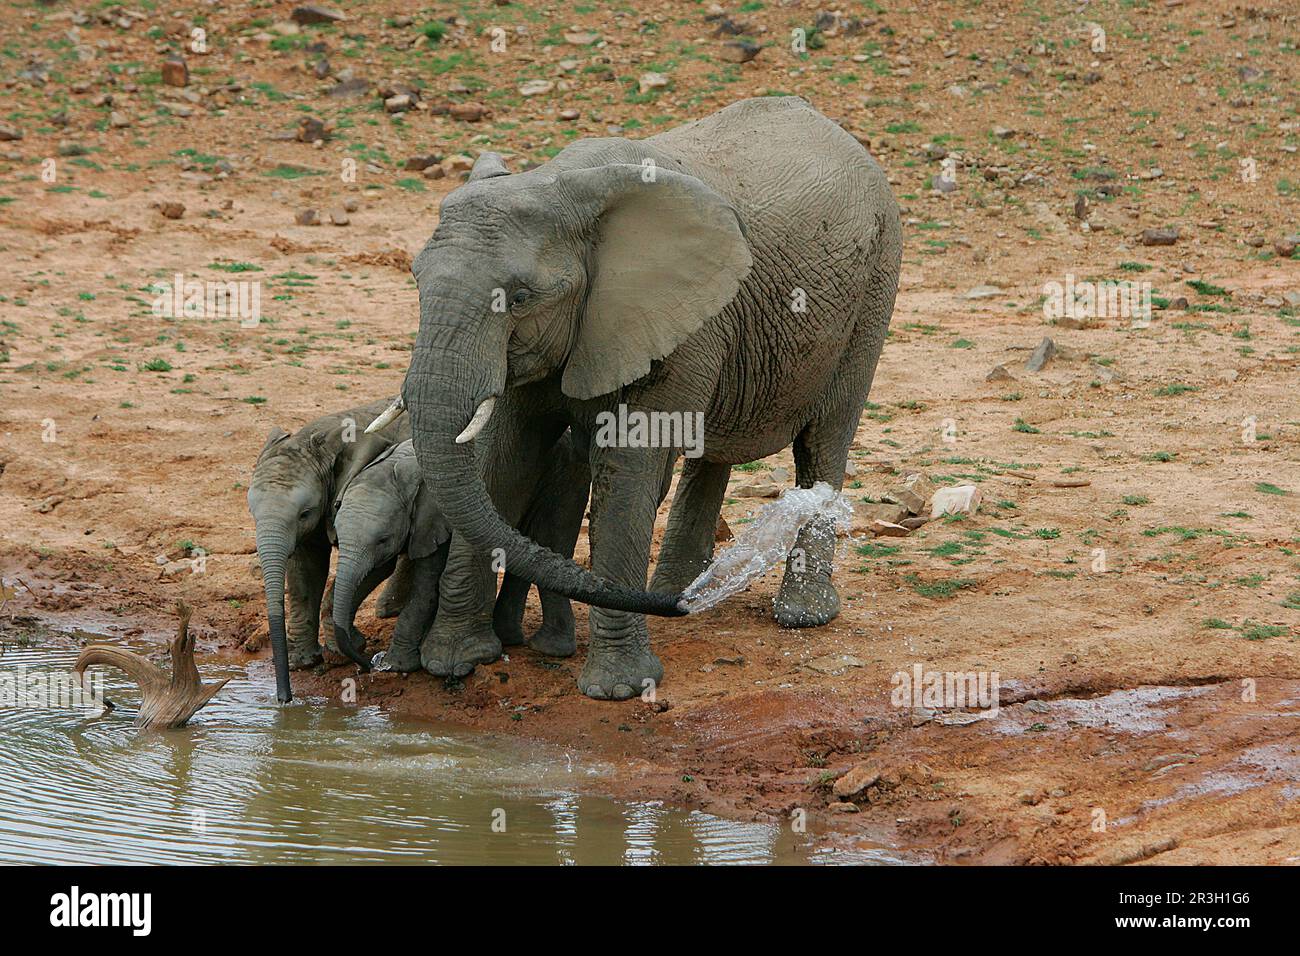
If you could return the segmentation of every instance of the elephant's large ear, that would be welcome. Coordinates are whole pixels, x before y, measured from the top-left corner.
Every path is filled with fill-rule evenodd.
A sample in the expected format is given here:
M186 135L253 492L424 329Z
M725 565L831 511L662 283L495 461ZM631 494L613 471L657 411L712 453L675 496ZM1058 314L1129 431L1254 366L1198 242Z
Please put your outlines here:
M393 466L397 485L409 505L412 522L407 550L408 557L414 560L427 557L435 552L451 537L452 529L441 512L434 504L433 497L424 486L422 474L414 455L404 455L394 459Z
M366 434L358 430L353 441L344 443L334 463L332 496L336 498L340 496L351 480L362 470L378 458L393 445L392 441L378 433Z
M277 445L281 442L290 437L289 434L279 427L273 427L269 433L267 439L259 452L258 459L260 461L270 449Z
M473 181L501 176L509 175L510 171L506 165L501 155L494 152L486 151L481 153L471 169L468 181Z
M565 394L582 400L609 393L649 373L652 361L665 357L732 301L753 262L736 210L717 192L695 177L650 165L611 164L605 166L561 172L556 186L590 209L595 222L590 283L585 312L561 382Z

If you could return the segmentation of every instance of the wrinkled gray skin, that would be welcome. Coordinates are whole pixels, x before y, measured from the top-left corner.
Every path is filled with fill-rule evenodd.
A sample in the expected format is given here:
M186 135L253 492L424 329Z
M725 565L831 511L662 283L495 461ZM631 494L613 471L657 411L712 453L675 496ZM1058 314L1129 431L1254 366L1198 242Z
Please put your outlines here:
M321 608L329 569L332 533L330 510L337 489L344 487L358 472L393 444L410 436L409 424L402 418L375 434L365 434L366 427L388 406L390 400L379 400L369 404L320 418L291 435L278 428L272 430L258 457L248 491L248 504L256 525L256 544L262 573L279 701L292 700L288 671L313 666L323 659L318 639ZM286 633L285 591L289 594L289 613ZM405 584L395 579L391 589L400 590Z
M844 465L891 318L901 259L899 212L883 172L854 138L798 98L766 98L740 102L712 116L645 140L599 139L576 141L543 166L512 176L491 153L479 158L468 183L445 197L437 230L413 264L420 300L420 327L403 390L418 461L453 534L436 620L421 649L426 670L460 676L501 652L481 597L491 588L490 555L503 548L511 572L592 606L589 649L578 687L591 697L625 699L662 680L662 665L650 649L644 614L680 615L679 591L710 558L714 526L731 465L767 456L793 444L797 484L842 486ZM662 474L679 449L608 447L592 442L591 572L513 530L551 445L567 425L596 436L597 412L615 412L622 402L632 411L704 412L704 457L686 462L651 593L644 591ZM776 600L776 618L787 627L820 625L837 615L840 601L830 580L834 531L816 522L801 533ZM475 441L462 434L486 400L496 398L495 409Z
M333 630L340 651L368 670L364 636L355 625L355 614L368 595L391 571L399 556L406 555L410 576L410 598L400 614L386 660L392 670L407 672L421 668L420 646L437 610L439 581L447 556L451 529L433 503L433 496L423 481L411 442L405 441L379 457L348 483L335 505L334 524L339 550L333 605ZM571 557L587 504L589 484L586 450L579 452L568 433L556 444L536 500L525 515L523 530L534 540ZM576 650L575 622L568 598L542 592L543 624L527 643L545 655L570 657ZM529 583L507 574L494 613L503 644L525 644L521 625Z

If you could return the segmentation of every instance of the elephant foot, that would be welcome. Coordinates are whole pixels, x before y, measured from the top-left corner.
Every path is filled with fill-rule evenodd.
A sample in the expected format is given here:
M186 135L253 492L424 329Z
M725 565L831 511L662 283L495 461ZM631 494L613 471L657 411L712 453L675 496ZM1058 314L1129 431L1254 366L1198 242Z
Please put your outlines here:
M397 617L405 606L407 595L403 594L398 596L391 595L386 589L376 600L375 609L375 617L381 619L386 619Z
M502 643L491 627L451 631L440 629L436 624L421 644L420 652L421 662L425 670L436 676L462 678L471 673L477 665L489 663L498 659L502 653Z
M805 628L825 625L838 616L841 606L837 591L827 575L816 574L794 576L787 575L774 601L774 617L781 626L787 628Z
M291 670L302 670L314 667L323 662L324 656L321 647L315 644L309 645L291 645L288 650L288 662Z
M690 583L694 581L709 563L707 559L701 562L673 563L663 561L657 566L649 588L651 592L663 594L680 594Z
M528 641L528 646L545 656L565 658L573 656L576 652L576 635L574 622L570 620L558 625L551 622L544 622Z
M402 673L411 673L421 670L423 666L419 643L406 644L393 641L384 656L386 670Z
M618 643L601 643L594 638L588 653L584 668L578 679L578 688L589 697L602 700L625 700L642 694L646 689L657 687L663 677L663 665L650 648L647 637L641 635L640 639L633 639Z

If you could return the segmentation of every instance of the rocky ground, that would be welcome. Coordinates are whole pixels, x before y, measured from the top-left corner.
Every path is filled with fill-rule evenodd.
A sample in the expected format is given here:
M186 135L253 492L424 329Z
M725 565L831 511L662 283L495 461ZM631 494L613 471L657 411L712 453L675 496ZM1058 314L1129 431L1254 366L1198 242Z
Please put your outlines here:
M856 509L837 572L845 612L824 629L782 632L770 618L775 572L712 612L651 624L668 675L656 703L604 704L576 693L577 661L549 662L522 651L452 687L422 675L360 677L360 702L548 740L609 760L622 770L605 787L742 816L795 817L872 844L889 843L944 862L1297 862L1300 853L1300 273L1297 263L1300 21L1289 4L1208 2L847 4L838 12L807 3L585 5L344 3L331 11L282 3L180 3L167 5L7 3L0 11L0 240L8 265L0 291L0 613L166 637L176 596L196 606L195 627L226 654L257 657L250 673L270 686L244 482L267 431L397 391L417 322L409 262L436 224L438 203L481 149L497 150L516 168L544 161L576 136L649 134L751 95L798 93L853 132L887 170L905 214L904 275L891 331L844 486ZM261 321L169 313L152 285L184 281L257 283ZM895 695L896 676L915 669L998 677L997 714ZM738 467L724 517L736 532L792 480L789 454ZM933 490L976 487L978 511L919 523ZM335 698L349 668L295 676L299 690ZM392 622L361 621L382 645Z

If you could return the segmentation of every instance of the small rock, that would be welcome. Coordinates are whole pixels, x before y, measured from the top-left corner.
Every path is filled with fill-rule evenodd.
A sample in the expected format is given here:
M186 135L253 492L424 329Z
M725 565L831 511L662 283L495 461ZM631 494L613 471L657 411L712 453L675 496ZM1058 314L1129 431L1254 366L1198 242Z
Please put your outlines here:
M790 470L782 465L771 469L769 473L770 479L775 482L782 483L789 481L791 477Z
M993 285L980 285L969 290L963 297L968 300L977 300L990 298L1003 294L1003 290Z
M384 102L385 111L390 114L402 113L410 110L414 106L414 102L410 96L406 94L397 94L386 99Z
M164 62L161 72L162 81L167 85L175 87L187 87L189 80L189 76L187 64L183 59L175 58Z
M924 516L911 516L902 519L897 523L910 531L916 530L925 525L930 519Z
M725 542L732 540L734 536L728 524L723 516L719 515L715 531L715 543Z
M423 178L430 180L438 180L446 177L446 171L439 163L423 168L422 174Z
M1045 337L1034 350L1026 364L1026 370L1032 372L1040 371L1057 353L1056 345L1050 337Z
M1171 246L1177 242L1180 234L1180 227L1167 227L1156 229L1148 229L1143 231L1140 238L1141 244L1145 246Z
M884 521L877 520L872 522L870 529L871 533L877 537L903 537L908 536L912 530L900 524L896 524Z
M730 41L723 44L720 53L720 58L725 61L735 63L744 63L752 61L758 55L762 48L760 45L747 41L737 40L739 41Z
M172 220L177 220L181 218L185 211L185 207L183 203L172 201L162 202L159 206L159 210L163 217Z
M295 23L301 25L312 25L339 22L346 19L343 13L332 9L313 5L306 5L295 8L291 14L291 20Z
M757 482L740 486L733 490L733 494L738 497L779 498L781 491L780 487L770 482Z
M131 125L130 120L122 113L118 111L111 111L109 120L110 126L114 128L125 128Z
M588 32L568 32L564 34L565 43L575 46L589 46L601 40L599 34Z
M306 226L314 226L319 224L319 215L316 209L309 208L300 210L295 215L295 221L297 225Z
M978 486L968 484L943 488L935 492L932 500L930 518L934 520L946 514L972 514L978 509L982 496Z
M304 117L300 123L296 135L297 141L305 143L313 143L326 140L328 136L325 124L320 119L313 117Z
M559 111L558 116L559 119L565 121L576 121L580 116L580 112L576 109L570 108L566 108Z
M422 156L414 156L409 158L404 162L403 167L406 170L419 172L436 165L442 160L435 153Z
M1016 379L1009 372L1005 364L1000 364L996 366L986 375L985 380L990 382L1007 381L1015 381Z
M665 75L655 72L648 72L641 75L639 79L639 93L644 94L655 89L659 89L667 87L669 83L668 79Z
M873 786L879 781L881 775L879 770L865 763L861 763L853 767L835 781L832 787L833 794L842 799L854 797Z
M935 487L926 476L918 472L906 474L899 485L892 488L881 498L885 501L903 506L913 515L920 514L924 511L926 503L935 491Z
M854 803L839 801L829 803L827 809L831 812L848 814L860 812L858 807Z
M472 169L474 164L474 159L464 154L455 154L445 158L441 163L441 167L445 174L449 176L468 171Z
M349 218L345 209L341 207L330 210L329 215L330 222L336 226L347 226L350 222Z
M857 464L851 459L847 459L844 468L844 478L856 478L858 471Z
M857 668L864 666L862 661L851 655L845 654L837 654L835 655L826 655L806 662L803 666L811 670L831 676L838 676L850 667Z
M1287 304L1293 307L1300 307L1300 292L1294 291L1288 291L1283 293L1283 298Z
M471 103L458 103L450 105L448 112L455 119L470 122L476 122L484 118L487 111L482 105Z
M522 84L519 88L520 95L527 97L531 97L549 93L554 90L555 86L554 82L548 80L538 79L533 79Z
M997 126L992 130L994 137L1001 139L1008 139L1014 136L1014 130L1001 126Z
M1274 244L1274 250L1277 255L1282 258L1291 258L1300 244L1300 236L1290 236L1277 240Z
M11 124L0 122L0 141L17 141L23 138L23 131L17 127Z

